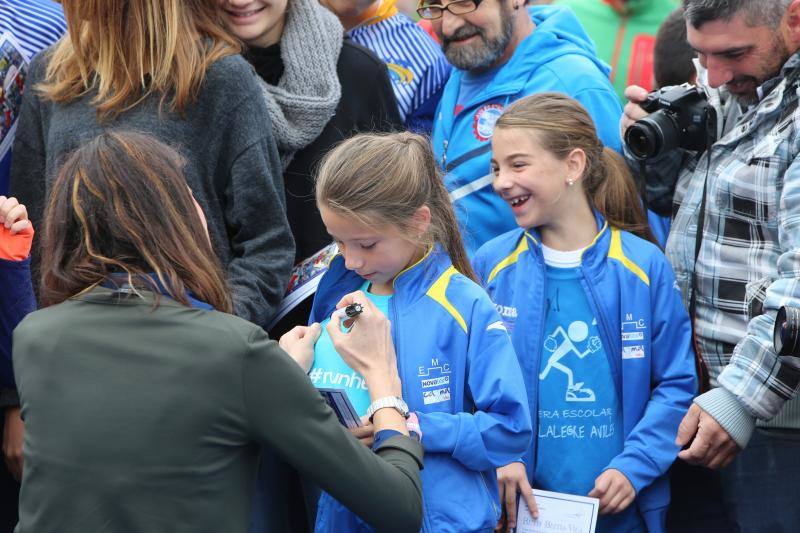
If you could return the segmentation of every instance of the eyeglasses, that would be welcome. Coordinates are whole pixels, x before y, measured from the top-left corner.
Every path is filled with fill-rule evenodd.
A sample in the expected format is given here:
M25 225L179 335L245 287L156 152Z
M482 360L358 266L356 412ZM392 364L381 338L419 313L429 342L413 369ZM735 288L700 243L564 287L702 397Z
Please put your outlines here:
M482 0L454 0L445 5L437 4L424 4L420 1L420 7L416 10L419 16L424 19L433 20L441 18L445 10L455 15L463 15L475 11L479 6Z

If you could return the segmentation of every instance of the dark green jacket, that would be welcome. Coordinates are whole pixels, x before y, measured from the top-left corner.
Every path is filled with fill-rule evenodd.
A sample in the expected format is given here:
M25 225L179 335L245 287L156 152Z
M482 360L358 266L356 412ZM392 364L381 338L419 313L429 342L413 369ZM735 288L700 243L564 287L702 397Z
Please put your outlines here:
M26 427L24 475L20 500L18 533L76 532L213 533L246 532L260 444L266 454L278 455L381 531L419 531L421 516L421 489L419 471L423 452L420 445L407 437L391 437L375 455L350 435L341 425L299 367L260 328L231 315L186 307L163 296L155 309L151 294L121 296L101 287L86 294L29 315L14 332L14 367Z

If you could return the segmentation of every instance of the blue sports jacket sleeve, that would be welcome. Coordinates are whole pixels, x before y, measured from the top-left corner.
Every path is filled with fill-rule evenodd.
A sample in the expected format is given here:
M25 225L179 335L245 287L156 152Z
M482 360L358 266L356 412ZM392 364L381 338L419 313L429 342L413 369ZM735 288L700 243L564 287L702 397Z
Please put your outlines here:
M12 261L0 259L0 323L0 378L2 387L15 388L12 365L12 338L13 330L22 319L36 308L36 303L31 281L30 266L30 258L23 261Z
M519 365L509 337L498 315L487 298L478 301L473 309L469 330L468 367L467 386L475 407L474 412L452 414L441 412L418 414L426 452L449 454L468 469L480 471L496 468L519 459L530 446L532 434L531 419L527 403L526 391Z
M689 407L697 389L697 383L689 317L682 303L679 290L665 258L659 258L651 270L650 300L653 331L651 342L652 360L650 380L653 386L643 414L625 441L622 453L615 457L607 467L619 470L630 480L637 493L665 473L676 458L679 449L675 442L679 424Z

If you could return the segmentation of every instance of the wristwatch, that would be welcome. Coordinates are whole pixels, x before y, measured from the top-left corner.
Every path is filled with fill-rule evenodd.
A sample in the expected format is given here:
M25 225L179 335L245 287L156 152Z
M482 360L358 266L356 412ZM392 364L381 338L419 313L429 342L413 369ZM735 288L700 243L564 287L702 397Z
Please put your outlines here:
M375 412L384 408L395 408L404 418L408 418L409 414L409 410L407 404L401 398L393 396L376 399L370 406L366 413L366 415L371 423Z

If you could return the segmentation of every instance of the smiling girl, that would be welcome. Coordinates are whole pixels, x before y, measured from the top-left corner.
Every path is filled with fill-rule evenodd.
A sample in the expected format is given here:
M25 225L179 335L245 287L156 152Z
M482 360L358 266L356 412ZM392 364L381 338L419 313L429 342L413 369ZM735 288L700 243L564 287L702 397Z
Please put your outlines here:
M481 247L474 260L475 269L497 307L511 310L504 314L528 388L528 400L537 434L522 459L497 470L509 527L515 526L518 490L535 513L531 487L599 498L601 516L597 531L663 531L670 486L665 474L679 452L675 441L678 426L693 397L696 386L690 324L665 256L653 243L633 180L620 156L601 144L589 114L577 101L556 93L542 93L515 102L498 120L492 141L493 188L510 205L519 228L500 236Z

